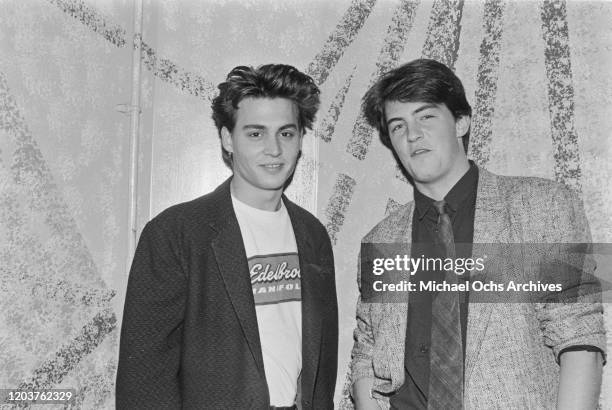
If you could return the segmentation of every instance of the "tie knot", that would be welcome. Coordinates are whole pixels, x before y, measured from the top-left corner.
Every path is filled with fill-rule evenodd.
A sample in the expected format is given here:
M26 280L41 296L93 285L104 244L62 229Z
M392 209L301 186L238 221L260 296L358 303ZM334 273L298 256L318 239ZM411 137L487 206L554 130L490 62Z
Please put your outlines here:
M436 209L440 215L442 215L447 214L446 209L446 202L443 200L439 200L441 201L435 201L434 200L433 205Z

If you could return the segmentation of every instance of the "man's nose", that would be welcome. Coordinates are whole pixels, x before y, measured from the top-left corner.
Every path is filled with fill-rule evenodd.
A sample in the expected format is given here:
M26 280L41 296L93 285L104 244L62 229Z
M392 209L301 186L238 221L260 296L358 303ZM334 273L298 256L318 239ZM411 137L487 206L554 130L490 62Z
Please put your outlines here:
M265 139L264 153L273 156L279 156L281 153L281 149L280 142L277 136L275 135L268 135Z
M408 126L408 133L407 131L408 137L408 141L413 142L417 141L423 137L423 130L421 126L417 123Z

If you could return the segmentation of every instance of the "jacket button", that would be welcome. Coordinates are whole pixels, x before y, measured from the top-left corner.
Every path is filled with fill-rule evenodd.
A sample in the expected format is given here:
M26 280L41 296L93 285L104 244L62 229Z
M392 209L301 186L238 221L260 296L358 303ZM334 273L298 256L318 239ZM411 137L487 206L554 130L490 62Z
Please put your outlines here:
M420 352L426 354L424 353L428 353L429 349L429 347L425 344L421 344L419 348L419 350Z

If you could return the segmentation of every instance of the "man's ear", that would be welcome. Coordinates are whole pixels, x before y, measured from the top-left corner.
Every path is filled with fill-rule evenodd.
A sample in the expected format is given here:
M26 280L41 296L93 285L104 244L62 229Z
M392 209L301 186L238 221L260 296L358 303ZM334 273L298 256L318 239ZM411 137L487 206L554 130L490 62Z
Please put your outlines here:
M461 138L465 136L469 130L470 128L471 121L471 117L466 115L463 115L456 119L456 132L457 138Z
M233 143L230 131L225 127L222 127L221 132L221 140L223 148L228 152L233 153Z

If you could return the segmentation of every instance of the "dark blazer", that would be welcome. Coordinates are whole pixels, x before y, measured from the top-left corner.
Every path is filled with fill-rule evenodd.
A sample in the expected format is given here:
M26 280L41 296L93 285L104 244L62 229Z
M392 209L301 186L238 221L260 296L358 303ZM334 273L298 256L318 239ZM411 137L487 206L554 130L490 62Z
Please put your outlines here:
M146 225L141 235L130 272L123 318L116 388L116 409L268 409L270 404L264 369L255 308L246 255L240 230L232 205L229 178L213 192L189 202L174 206L164 211ZM333 258L330 240L325 229L315 217L282 196L293 226L299 255L302 295L302 347L301 398L299 405L304 409L332 409L337 370L338 323Z

